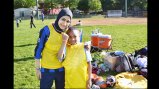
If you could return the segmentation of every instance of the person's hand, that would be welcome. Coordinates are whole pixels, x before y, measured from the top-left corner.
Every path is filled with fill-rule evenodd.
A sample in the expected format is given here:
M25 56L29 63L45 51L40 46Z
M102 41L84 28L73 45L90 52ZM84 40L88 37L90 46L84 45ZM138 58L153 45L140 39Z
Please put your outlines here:
M87 43L85 46L84 44L84 48L87 50L89 50L89 45Z
M91 89L92 83L91 79L88 79L87 82L86 87L87 89Z
M35 59L35 67L36 75L38 79L41 79L41 74L40 67L41 69L40 59Z
M85 44L84 47L87 51L90 51L91 48L89 44Z
M36 75L39 80L41 79L41 73L40 69L36 69Z
M88 51L90 51L91 47L91 45L90 41L86 42L85 41L84 48Z
M66 41L67 43L69 36L67 34L62 32L61 35L62 33L62 37L63 41Z

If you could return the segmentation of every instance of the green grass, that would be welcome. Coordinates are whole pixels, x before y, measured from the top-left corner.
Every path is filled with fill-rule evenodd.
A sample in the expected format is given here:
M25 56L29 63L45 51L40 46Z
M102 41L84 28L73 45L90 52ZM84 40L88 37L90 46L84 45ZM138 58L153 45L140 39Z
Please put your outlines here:
M111 51L117 50L121 50L125 52L132 52L136 49L138 49L147 45L147 26L145 25L109 25L105 26L91 26L81 27L80 29L82 28L84 32L83 41L88 41L90 40L91 32L92 31L96 29L96 28L100 30L99 31L103 33L103 34L107 34L111 35L113 40L112 45L113 50Z
M16 27L15 20L14 23L14 88L39 88L39 81L36 77L35 75L34 60L34 50L39 34L40 29L47 24L48 24L52 21L53 22L54 20L46 20L44 24L40 21L42 20L36 20L35 24L37 28L30 28L30 24L29 20L22 20L22 21L19 28ZM113 50L108 50L111 51L120 50L130 53L135 51L133 50L139 49L147 45L147 25L142 25L116 25L96 26L83 26L78 29L80 29L82 28L84 33L83 36L83 41L90 41L91 31L96 30L94 29L99 28L101 33L105 34L109 34L111 35L113 39L112 46ZM101 75L105 78L109 74L114 74L114 72L110 72Z

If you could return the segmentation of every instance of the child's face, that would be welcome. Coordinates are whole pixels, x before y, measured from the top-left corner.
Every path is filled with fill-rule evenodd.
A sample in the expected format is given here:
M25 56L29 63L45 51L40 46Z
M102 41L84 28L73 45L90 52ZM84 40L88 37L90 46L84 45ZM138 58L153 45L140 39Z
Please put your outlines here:
M64 31L66 31L66 30L70 24L71 22L70 17L68 16L63 16L59 19L58 23L59 27Z
M79 41L80 43L80 32L77 30L72 30L74 31L70 31L68 34L69 37L68 42L69 44L74 45L78 43Z

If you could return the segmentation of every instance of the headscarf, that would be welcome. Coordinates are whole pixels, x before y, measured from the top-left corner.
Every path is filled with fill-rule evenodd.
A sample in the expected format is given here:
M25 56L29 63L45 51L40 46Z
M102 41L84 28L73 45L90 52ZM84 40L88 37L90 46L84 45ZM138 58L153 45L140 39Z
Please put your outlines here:
M59 32L59 33L64 32L59 26L58 23L59 19L63 16L69 16L71 21L71 18L72 20L73 15L70 9L68 8L63 8L59 13L56 20L54 24L55 30Z

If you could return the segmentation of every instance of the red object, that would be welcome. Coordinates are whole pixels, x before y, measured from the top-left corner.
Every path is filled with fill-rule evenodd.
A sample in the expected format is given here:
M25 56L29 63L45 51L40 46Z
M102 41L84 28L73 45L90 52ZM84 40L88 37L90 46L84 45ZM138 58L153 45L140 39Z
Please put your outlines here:
M92 34L91 37L91 44L94 48L95 47L103 49L107 49L111 47L111 44L112 40L111 35L107 35L97 34Z
M99 86L101 88L106 88L107 86L106 82L104 81L103 77L97 75L92 73L91 75L92 83Z
M92 46L98 47L98 39L99 39L97 34L92 34L91 38L91 42Z
M50 12L50 14L57 14L55 15L60 14L58 13L62 10L60 9L51 9Z
M93 74L97 74L98 68L92 68L92 72Z
M98 77L99 76L93 73L91 75L92 83L96 84L95 83L95 81Z
M95 81L95 84L99 86L101 88L106 88L107 86L106 82L104 81L103 77L99 76Z
M109 35L101 35L100 37L99 35L98 41L99 39L98 46L100 48L106 49L110 47L111 43L111 36Z

